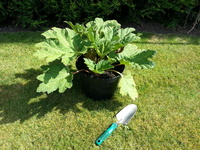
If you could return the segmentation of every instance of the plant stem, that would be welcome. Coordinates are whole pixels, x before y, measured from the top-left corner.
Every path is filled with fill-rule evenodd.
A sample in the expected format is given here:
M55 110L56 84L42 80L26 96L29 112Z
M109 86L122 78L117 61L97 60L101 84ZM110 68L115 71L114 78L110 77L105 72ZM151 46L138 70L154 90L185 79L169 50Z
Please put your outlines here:
M121 77L125 76L123 74L115 70L108 70L106 71L111 71L116 73L120 75Z
M90 73L90 71L84 69L80 69L82 70L79 70L73 73L74 74L76 74L80 72L84 71L88 73Z
M122 64L116 64L112 66L115 66L113 67L124 65Z

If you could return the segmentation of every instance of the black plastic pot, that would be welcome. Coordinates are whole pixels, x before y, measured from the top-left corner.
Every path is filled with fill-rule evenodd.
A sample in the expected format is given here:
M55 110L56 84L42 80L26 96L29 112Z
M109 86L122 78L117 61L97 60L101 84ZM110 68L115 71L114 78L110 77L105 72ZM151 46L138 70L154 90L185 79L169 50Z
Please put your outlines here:
M85 94L85 95L94 100L104 100L109 99L113 96L115 92L119 81L121 76L118 74L116 74L117 76L113 78L107 79L97 79L87 75L89 74L81 70L80 75L80 79L82 88ZM79 70L83 69L88 70L87 66L84 63L83 56L82 56L80 57L79 57L76 63L76 66L78 70ZM124 65L119 65L121 66L117 66L112 70L115 70L121 73L122 73L125 67Z

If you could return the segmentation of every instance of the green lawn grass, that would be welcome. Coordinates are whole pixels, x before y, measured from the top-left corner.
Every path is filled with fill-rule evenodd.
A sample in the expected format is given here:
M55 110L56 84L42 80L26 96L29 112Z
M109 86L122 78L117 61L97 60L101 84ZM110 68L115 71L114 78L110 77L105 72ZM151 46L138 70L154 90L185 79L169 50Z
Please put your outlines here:
M158 64L154 69L146 70L132 70L135 75L135 80L138 89L139 97L136 101L132 101L129 97L123 97L117 92L111 100L99 102L90 100L83 94L77 80L74 87L62 94L56 92L49 95L36 93L36 89L39 83L36 79L36 76L41 73L40 66L46 62L39 60L33 56L35 49L34 45L43 39L40 32L22 32L20 33L1 33L0 36L0 149L5 150L15 149L20 150L61 150L65 149L74 150L93 150L98 149L109 150L107 149L115 150L119 149L128 150L141 149L164 150L172 149L175 150L187 150L199 149L200 145L200 87L199 83L200 79L200 37L196 37L179 35L167 35L144 33L141 41L137 42L139 48L145 48L157 50L157 55L153 60ZM132 102L138 106L137 115L129 122L128 127L120 126L100 147L95 145L95 140L111 123L115 121L115 114L124 107Z

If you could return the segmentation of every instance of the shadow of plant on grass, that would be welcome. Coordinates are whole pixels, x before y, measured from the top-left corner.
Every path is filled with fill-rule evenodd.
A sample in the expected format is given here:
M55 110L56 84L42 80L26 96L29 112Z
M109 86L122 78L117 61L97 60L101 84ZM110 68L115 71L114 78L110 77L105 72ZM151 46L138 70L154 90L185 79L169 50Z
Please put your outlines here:
M52 93L48 95L44 93L36 93L36 89L40 82L35 77L40 74L41 70L32 69L28 69L25 73L15 75L16 78L21 78L26 80L22 83L7 85L0 85L0 93L1 97L0 104L0 124L12 123L16 121L20 121L22 123L32 117L40 118L52 111L59 111L59 113L64 114L71 110L77 113L81 113L81 110L77 104L81 103L82 107L88 109L89 111L96 110L107 109L111 111L117 110L123 104L118 101L113 100L103 101L94 101L88 98L83 94L78 81L78 76L75 76L75 80L74 85L71 89L66 90L65 92L61 94L57 92Z

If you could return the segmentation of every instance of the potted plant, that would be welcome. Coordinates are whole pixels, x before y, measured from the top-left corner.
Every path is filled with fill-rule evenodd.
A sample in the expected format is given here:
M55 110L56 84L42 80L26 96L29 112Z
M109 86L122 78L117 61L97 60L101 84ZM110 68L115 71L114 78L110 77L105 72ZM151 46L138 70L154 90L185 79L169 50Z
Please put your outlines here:
M78 73L81 74L82 84L86 95L94 99L106 99L111 97L114 93L116 87L119 86L120 90L118 91L123 95L129 95L133 100L138 96L133 78L130 72L124 75L121 73L128 68L123 66L130 66L133 68L149 69L154 67L156 64L148 59L154 56L156 52L153 50L138 49L136 45L132 43L139 39L139 36L134 33L135 29L133 28L121 28L121 25L115 20L110 20L104 21L100 18L96 18L96 19L85 24L73 24L70 22L65 22L70 26L63 29L54 27L41 34L46 38L43 42L38 43L36 46L40 48L36 51L35 55L41 59L46 59L49 65L43 66L42 65L43 73L36 78L42 82L37 89L37 92L45 92L50 93L58 90L61 94L67 89L73 87L73 82L74 74ZM104 85L104 83L109 84L110 81L111 85ZM76 66L76 71L74 70L73 66ZM91 80L95 80L93 84ZM93 92L101 92L99 94ZM104 94L109 91L110 93ZM99 91L98 88L102 88Z

